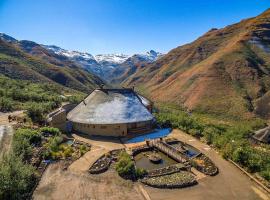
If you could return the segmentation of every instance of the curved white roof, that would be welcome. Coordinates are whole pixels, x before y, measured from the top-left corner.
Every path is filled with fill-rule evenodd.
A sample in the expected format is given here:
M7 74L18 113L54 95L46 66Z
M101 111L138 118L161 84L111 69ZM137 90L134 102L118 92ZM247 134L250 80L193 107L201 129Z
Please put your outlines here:
M101 90L95 90L82 102L71 111L67 115L68 120L81 123L96 124L112 124L131 123L136 122L149 121L153 119L153 115L149 112L142 102L140 98L133 90L129 89L103 89Z

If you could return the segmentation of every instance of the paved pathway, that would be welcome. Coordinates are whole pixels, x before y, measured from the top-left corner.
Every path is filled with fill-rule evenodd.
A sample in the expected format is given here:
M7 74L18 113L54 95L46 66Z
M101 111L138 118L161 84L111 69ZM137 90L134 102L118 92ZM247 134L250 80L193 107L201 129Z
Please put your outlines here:
M117 139L106 139L102 138L85 136L75 134L71 135L77 140L79 140L87 143L91 145L91 150L88 152L83 156L71 164L68 169L74 172L85 172L89 170L89 169L96 160L104 154L110 151L111 150L117 149L124 148L124 145Z
M74 172L87 172L94 162L105 153L109 151L106 149L94 146L95 147L92 147L90 151L86 153L80 158L72 163L68 168L70 170Z
M9 151L11 144L13 132L13 129L11 125L0 125L0 157L3 153L7 153L5 152Z

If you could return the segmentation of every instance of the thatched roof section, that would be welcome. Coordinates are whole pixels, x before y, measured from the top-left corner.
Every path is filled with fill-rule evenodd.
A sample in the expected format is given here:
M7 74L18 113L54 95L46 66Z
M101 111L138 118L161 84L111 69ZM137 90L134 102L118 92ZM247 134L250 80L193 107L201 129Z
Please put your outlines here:
M149 102L146 98L142 99L131 89L96 89L68 114L67 118L71 121L82 123L95 124L112 124L129 123L147 121L153 120L153 116L147 109L143 103L147 104Z
M253 136L252 137L256 140L260 142L266 143L270 143L270 126L267 127L262 129L261 129L255 132Z

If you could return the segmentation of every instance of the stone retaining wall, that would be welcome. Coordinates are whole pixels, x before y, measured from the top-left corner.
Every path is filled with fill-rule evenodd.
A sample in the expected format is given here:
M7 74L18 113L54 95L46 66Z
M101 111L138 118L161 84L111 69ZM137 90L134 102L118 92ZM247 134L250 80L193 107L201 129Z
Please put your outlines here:
M172 174L178 172L180 172L182 170L188 171L191 169L186 167L186 166L179 163L176 164L162 168L156 169L149 171L148 172L147 176L145 177L155 177L167 175Z

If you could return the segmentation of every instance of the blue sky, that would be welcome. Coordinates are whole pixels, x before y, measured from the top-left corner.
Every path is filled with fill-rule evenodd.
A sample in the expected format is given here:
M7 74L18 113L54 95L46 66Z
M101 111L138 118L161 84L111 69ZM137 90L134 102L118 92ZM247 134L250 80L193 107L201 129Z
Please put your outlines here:
M162 52L166 52L178 46L192 41L207 31L212 28L220 28L239 21L244 18L256 16L265 10L270 7L270 0L163 0L0 0L0 31L10 35L18 39L25 39L44 44L54 44L67 49L73 50L86 51L93 54L106 53L123 53L127 54L140 53L153 49Z

